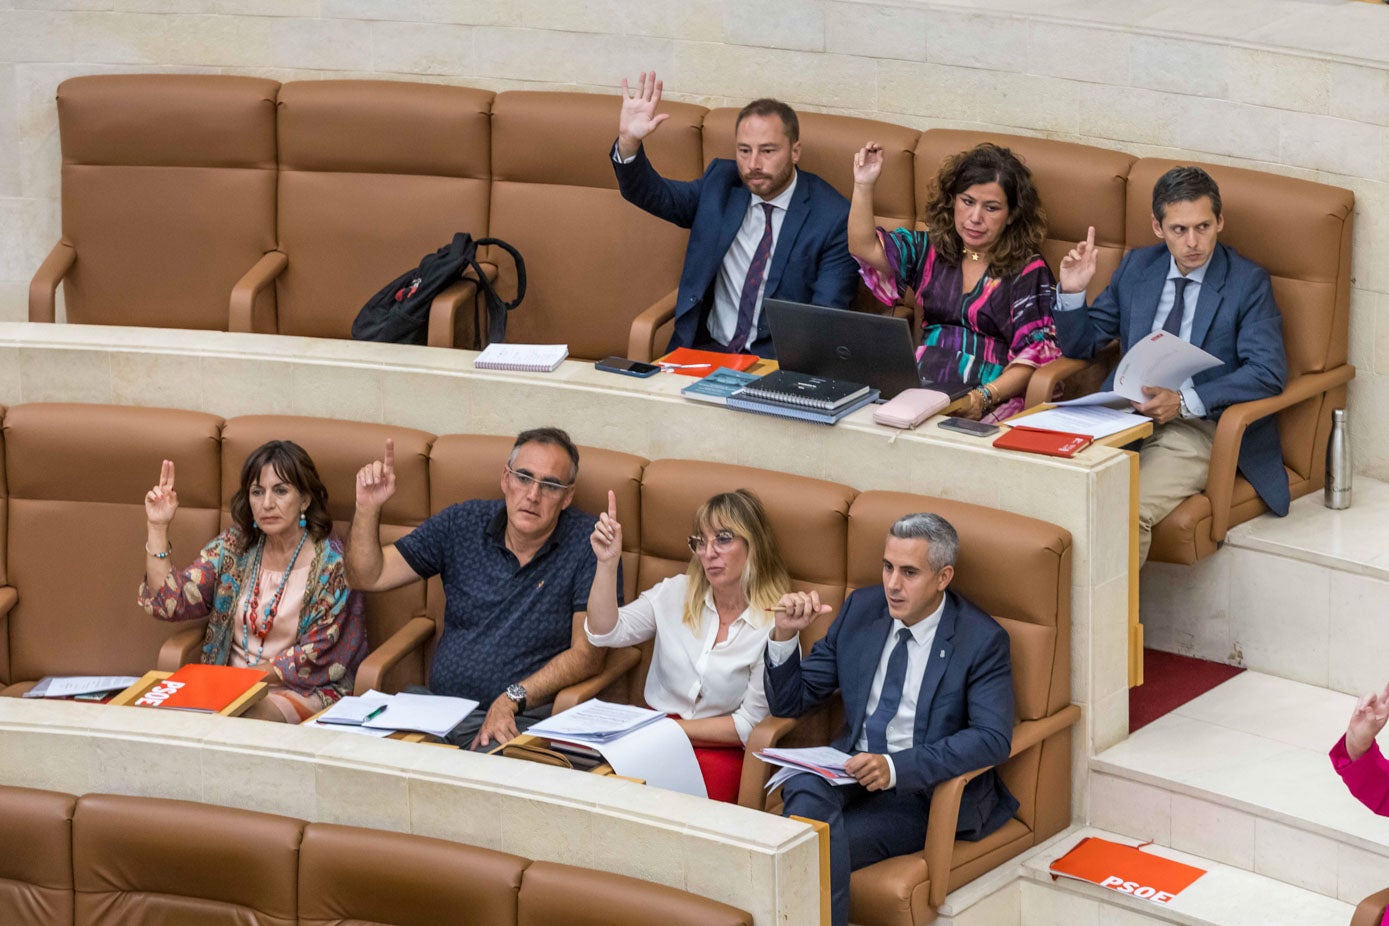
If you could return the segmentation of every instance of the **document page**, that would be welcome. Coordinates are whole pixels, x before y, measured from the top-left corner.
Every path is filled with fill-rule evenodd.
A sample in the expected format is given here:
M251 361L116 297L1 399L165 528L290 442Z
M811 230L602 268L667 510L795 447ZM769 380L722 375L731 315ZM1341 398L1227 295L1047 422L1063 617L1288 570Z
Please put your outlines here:
M1114 375L1114 391L1122 397L1139 402L1148 400L1142 390L1144 386L1159 387L1175 390L1197 373L1221 364L1220 360L1198 347L1166 331L1158 331L1137 342L1120 360Z
M405 730L422 732L443 737L479 706L477 701L462 698L404 693L398 693L391 697L386 710L364 722L361 727L391 731Z
M1097 439L1140 425L1149 419L1130 410L1113 409L1103 405L1063 405L1019 418L1013 419L1017 424L1029 427L1088 435Z
M551 734L546 734L551 740L565 740L590 746L598 751L618 775L646 780L648 786L658 787L707 798L707 792L690 740L681 727L657 711L658 715L654 721L644 723L624 735L609 738L600 742ZM528 733L535 735L540 723L529 728ZM558 716L562 717L580 708L576 707ZM611 707L624 707L620 705L607 705Z
M124 690L139 681L139 677L113 676L74 676L72 677L46 677L22 696L28 698L60 698L86 694L92 694Z
M784 767L772 776L767 785L769 791L797 773L806 772L817 774L836 785L855 783L856 779L844 772L844 764L852 756L832 747L819 747L784 749L769 748L755 754L758 758L767 763Z
M662 712L635 706L611 703L596 699L592 699L531 726L527 732L539 736L569 739L589 745L623 735L642 726L666 718Z

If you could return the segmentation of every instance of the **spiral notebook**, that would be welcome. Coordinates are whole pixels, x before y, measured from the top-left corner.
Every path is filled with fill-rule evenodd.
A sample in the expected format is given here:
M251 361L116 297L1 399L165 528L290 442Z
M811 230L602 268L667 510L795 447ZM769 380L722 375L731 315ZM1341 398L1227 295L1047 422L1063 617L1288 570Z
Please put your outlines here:
M870 389L865 385L797 373L782 369L764 376L735 393L739 397L825 411L834 411L868 394Z
M538 372L552 372L568 357L567 344L519 344L495 343L488 346L473 362L476 369Z

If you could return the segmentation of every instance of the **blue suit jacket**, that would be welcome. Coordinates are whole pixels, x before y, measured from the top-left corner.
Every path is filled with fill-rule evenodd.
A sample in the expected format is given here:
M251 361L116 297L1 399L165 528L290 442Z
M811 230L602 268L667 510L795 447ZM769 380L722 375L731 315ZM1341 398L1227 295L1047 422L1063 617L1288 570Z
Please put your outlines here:
M700 326L721 264L745 216L752 195L740 180L734 160L713 159L700 179L684 182L667 180L659 176L641 147L633 161L627 164L613 163L622 196L649 213L690 230L676 304L674 333L668 349L692 345L700 335ZM845 309L851 304L859 274L847 247L848 200L815 174L799 170L796 189L779 232L766 279L765 296ZM765 342L769 334L765 312L760 314L755 342Z
M1014 703L1008 635L999 624L967 600L949 591L920 690L912 748L892 754L898 793L928 796L936 784L975 769L1000 764L1009 756L1014 718ZM828 631L802 661L798 653L776 668L766 661L765 688L771 712L776 716L797 717L840 689L847 723L833 746L851 753L863 730L872 680L893 624L882 586L852 592ZM1018 803L992 770L972 780L964 789L957 831L960 838L979 839L1003 825L1017 811Z
M1274 300L1267 272L1228 246L1218 243L1206 271L1193 317L1190 341L1221 360L1223 365L1198 373L1192 383L1206 408L1208 420L1216 420L1227 406L1280 394L1286 381L1286 361L1281 330L1281 314ZM1171 262L1168 248L1161 243L1125 254L1106 289L1085 310L1055 311L1058 340L1064 356L1087 360L1116 337L1123 351L1150 333ZM1237 467L1275 514L1285 515L1291 498L1275 418L1267 417L1252 423L1243 435ZM1104 388L1112 386L1112 373Z

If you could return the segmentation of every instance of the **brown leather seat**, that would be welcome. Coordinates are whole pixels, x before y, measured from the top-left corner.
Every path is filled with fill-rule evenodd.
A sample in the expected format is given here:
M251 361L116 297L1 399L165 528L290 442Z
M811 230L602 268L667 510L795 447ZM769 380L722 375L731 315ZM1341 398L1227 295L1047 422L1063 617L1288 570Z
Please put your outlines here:
M497 851L422 836L311 822L304 829L298 873L299 926L337 926L344 923L368 923L395 926L425 926L462 921L511 926L517 924L517 901L528 859Z
M62 149L62 238L32 280L29 304L30 321L54 321L55 286L63 283L68 322L227 330L227 299L235 282L276 244L276 82L251 77L200 75L102 75L70 78L58 86L57 101Z
M297 870L303 820L193 802L91 793L79 799L73 818L73 867L76 896L76 922L88 926L127 926L132 923L177 923L237 926L249 922L271 926L297 926Z
M1358 904L1350 922L1350 926L1380 926L1386 910L1389 906L1389 887L1367 897Z
M0 843L5 849L0 855L0 922L12 926L45 926L73 921L72 819L76 800L70 795L28 788L0 787Z
M379 926L431 926L442 923L608 926L660 922L669 926L752 926L752 916L741 910L682 890L616 874L527 859L502 852L422 836L320 823L222 806L156 798L90 794L83 797L0 785L0 900L0 921L7 926L127 926L131 924L305 926L369 923Z
M277 226L278 249L239 285L232 304L232 330L274 331L282 334L348 338L357 313L373 294L462 231L483 238L489 224L490 148L489 116L493 94L488 91L424 83L348 80L289 82L280 87L278 106L279 171ZM473 289L458 282L438 309L450 304L464 330L459 346L471 346ZM251 308L255 292L273 280L277 316Z
M19 594L8 620L9 661L3 694L17 694L45 675L140 675L155 665L161 643L182 627L148 617L135 602L144 567L144 495L158 480L161 458L175 461L180 509L170 531L174 562L185 566L217 531L219 511L219 417L195 412L93 405L33 404L8 408L3 424L8 507L7 579ZM102 555L74 558L76 544Z
M1275 414L1293 499L1322 488L1332 409L1345 407L1346 385L1355 373L1347 352L1354 195L1346 189L1222 165L1202 164L1220 186L1225 226L1220 239L1268 271L1283 320L1283 336L1288 365L1287 385L1279 396L1230 406L1221 415L1212 453L1207 490L1186 500L1153 529L1150 559L1188 565L1215 552L1231 527L1268 510L1236 468L1243 429L1252 421ZM1158 177L1180 162L1163 159L1141 159L1129 171L1126 247L1143 247L1156 242L1151 226L1151 190ZM1041 390L1049 380L1085 367L1083 361L1057 361L1032 378ZM1280 228L1298 228L1296 236L1268 232Z
M525 870L518 905L518 926L551 926L562 923L566 926L646 926L657 923L667 926L752 926L752 918L742 910L704 898L698 905L690 903L688 894L677 889L624 876L549 862L534 862Z
M634 318L654 302L677 288L688 233L622 200L609 156L617 134L620 100L614 95L516 91L498 94L493 109L492 209L489 233L518 247L526 261L528 287L524 304L509 318L507 340L520 343L567 343L571 356L590 359L626 354ZM702 174L699 126L705 109L688 104L663 102L662 110L672 116L648 141L647 152L654 165L668 179L691 180ZM499 258L501 292L514 292L514 275L509 258Z

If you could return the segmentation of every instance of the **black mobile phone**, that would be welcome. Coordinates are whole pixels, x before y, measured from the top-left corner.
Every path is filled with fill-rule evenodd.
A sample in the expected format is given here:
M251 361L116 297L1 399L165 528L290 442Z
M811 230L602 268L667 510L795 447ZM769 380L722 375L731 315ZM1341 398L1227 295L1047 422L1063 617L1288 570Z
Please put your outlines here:
M998 425L986 423L968 419L953 417L946 417L937 423L939 427L981 437L992 435L1000 430Z
M595 363L596 370L638 377L648 377L660 371L660 365L637 361L615 356L610 356Z

